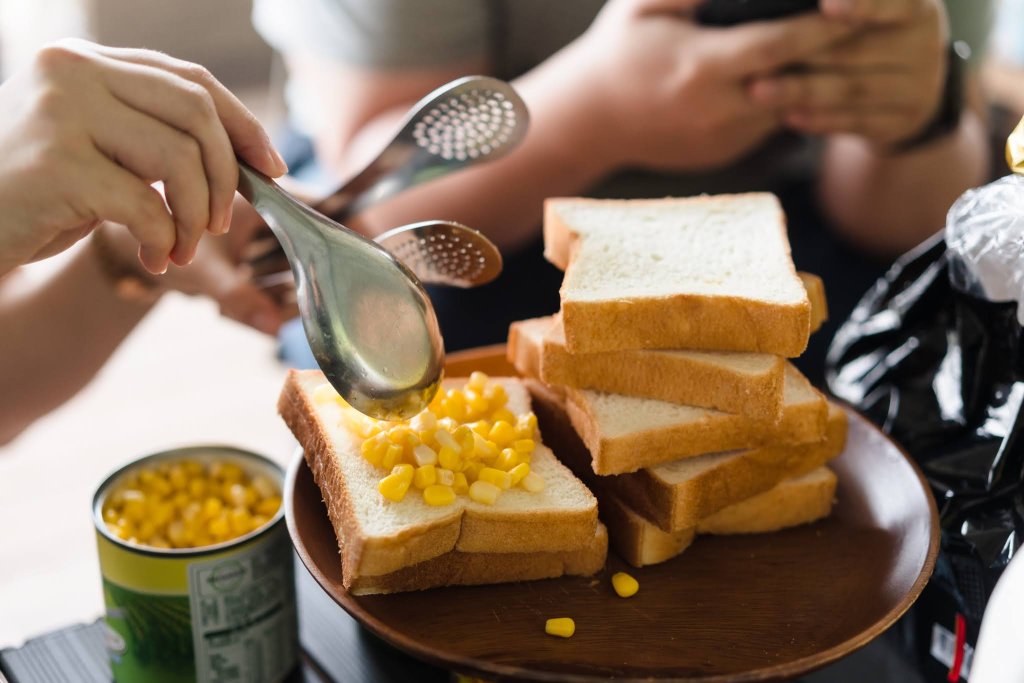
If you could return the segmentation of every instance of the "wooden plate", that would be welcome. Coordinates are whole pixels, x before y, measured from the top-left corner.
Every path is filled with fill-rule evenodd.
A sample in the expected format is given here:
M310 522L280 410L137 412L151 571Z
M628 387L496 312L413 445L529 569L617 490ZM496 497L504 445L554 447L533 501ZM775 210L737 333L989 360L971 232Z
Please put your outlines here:
M342 587L337 543L319 492L301 456L295 458L286 487L286 511L289 530L302 561L326 592L360 623L386 641L420 659L458 671L494 679L511 678L544 681L667 679L729 682L774 680L806 673L862 647L893 623L916 599L932 572L938 548L937 509L919 471L896 445L861 416L851 413L848 448L832 465L839 477L838 502L830 518L815 524L771 534L725 537L702 537L680 556L666 563L636 570L611 553L605 570L595 578L567 578L493 586L449 588L382 596L352 597ZM450 355L447 374L458 377L478 368L493 375L512 374L501 346ZM619 599L610 588L609 576L626 569L640 581L640 592L631 599ZM543 633L546 618L571 615L577 623L576 635L566 641Z

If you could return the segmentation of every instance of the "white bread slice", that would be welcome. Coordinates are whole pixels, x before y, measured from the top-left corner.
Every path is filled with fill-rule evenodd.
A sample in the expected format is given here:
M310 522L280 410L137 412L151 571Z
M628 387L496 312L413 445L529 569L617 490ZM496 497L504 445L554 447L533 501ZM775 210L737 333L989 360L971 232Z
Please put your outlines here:
M454 551L385 575L356 577L349 590L355 595L383 594L458 585L475 585L503 583L570 576L589 576L599 571L605 564L608 546L608 535L606 527L599 523L590 542L582 548L558 552L522 553L469 553Z
M567 348L573 353L649 348L749 351L796 357L805 350L810 330L810 302L792 263L783 212L775 196L765 193L646 200L602 200L556 197L545 201L544 233L546 258L567 271L560 292Z
M826 436L822 441L798 445L776 446L709 454L679 460L616 476L598 476L593 473L590 454L569 421L565 411L565 398L557 389L533 380L527 380L535 411L547 442L559 458L601 498L604 491L624 500L666 532L680 531L696 526L698 522L735 503L768 490L785 479L800 476L825 464L844 451L847 433L847 416L845 410L836 404L829 404Z
M826 467L819 467L806 474L785 480L769 490L725 508L713 515L702 520L695 526L675 532L665 532L615 495L600 495L601 518L608 526L612 545L618 554L631 565L638 567L663 562L678 555L692 543L696 534L710 534L727 535L770 532L813 522L828 516L833 505L837 481L835 474Z
M788 445L815 442L824 439L827 419L827 401L792 365L787 365L784 381L782 417L774 422L702 408L587 390L565 388L567 411L571 422L591 453L594 472L602 475L628 473L646 467L702 454L772 445Z
M596 500L586 487L564 467L544 444L538 444L531 461L531 468L546 480L543 492L531 493L521 489L504 491L495 505L481 504L460 495L451 506L430 507L414 491L398 504L387 500L378 492L377 483L386 473L371 465L359 454L360 439L339 423L340 409L334 402L316 403L312 392L326 381L320 371L290 371L278 403L279 411L305 451L306 460L322 493L339 542L342 559L344 585L351 586L357 577L387 574L453 551L500 553L558 552L578 549L593 541L597 519ZM507 407L518 415L530 409L529 395L518 379L493 378L502 383L509 397ZM462 386L466 380L446 380L445 387Z
M551 316L511 323L507 348L509 359L522 375L541 378L545 383L709 408L774 421L781 417L785 362L782 357L765 354L676 350L631 350L578 354L568 354L560 317Z
M810 329L812 333L820 329L823 324L828 320L828 309L823 280L816 275L800 271L798 274L807 292L809 301L811 305L811 314Z

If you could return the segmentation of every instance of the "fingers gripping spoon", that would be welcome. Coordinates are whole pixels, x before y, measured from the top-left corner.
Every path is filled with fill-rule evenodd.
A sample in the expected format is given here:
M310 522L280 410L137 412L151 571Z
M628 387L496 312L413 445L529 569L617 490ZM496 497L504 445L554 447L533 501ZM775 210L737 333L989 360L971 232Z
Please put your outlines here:
M294 274L299 311L311 350L329 382L350 405L373 418L394 420L409 418L424 409L436 392L442 376L444 352L437 320L427 294L411 271L380 246L321 215L291 197L274 182L240 162L239 192L254 206L284 248Z

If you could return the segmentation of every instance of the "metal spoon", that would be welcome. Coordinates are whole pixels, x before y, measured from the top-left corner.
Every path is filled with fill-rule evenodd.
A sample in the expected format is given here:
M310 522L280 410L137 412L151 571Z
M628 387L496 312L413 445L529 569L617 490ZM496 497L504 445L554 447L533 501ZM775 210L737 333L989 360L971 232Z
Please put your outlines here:
M365 168L316 205L317 210L339 222L349 216L412 187L475 164L500 158L516 147L526 135L530 119L525 103L508 83L494 78L479 76L467 76L451 82L429 93L410 109L398 134Z
M410 269L423 284L442 285L464 288L471 288L491 282L502 271L502 258L499 250L488 238L478 231L463 225L448 221L426 221L396 228L377 236L374 241L389 252ZM255 283L266 289L289 287L294 281L283 252L276 260L261 259L254 276Z
M253 205L281 243L294 273L299 311L313 355L329 382L350 405L373 418L393 420L409 418L424 409L438 389L442 374L444 354L438 323L427 294L411 271L380 246L298 202L267 177L240 162L239 192Z

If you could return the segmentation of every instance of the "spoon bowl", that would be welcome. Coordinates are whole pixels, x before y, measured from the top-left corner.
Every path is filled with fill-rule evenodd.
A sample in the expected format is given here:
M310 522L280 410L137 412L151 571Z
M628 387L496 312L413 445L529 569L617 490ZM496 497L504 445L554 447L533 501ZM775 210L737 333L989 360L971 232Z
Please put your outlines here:
M295 277L298 309L313 355L329 382L350 405L373 418L390 420L409 419L427 406L438 389L442 376L444 351L438 323L428 296L416 276L382 247L318 213L294 199L269 178L240 163L239 192L255 207L282 245Z

